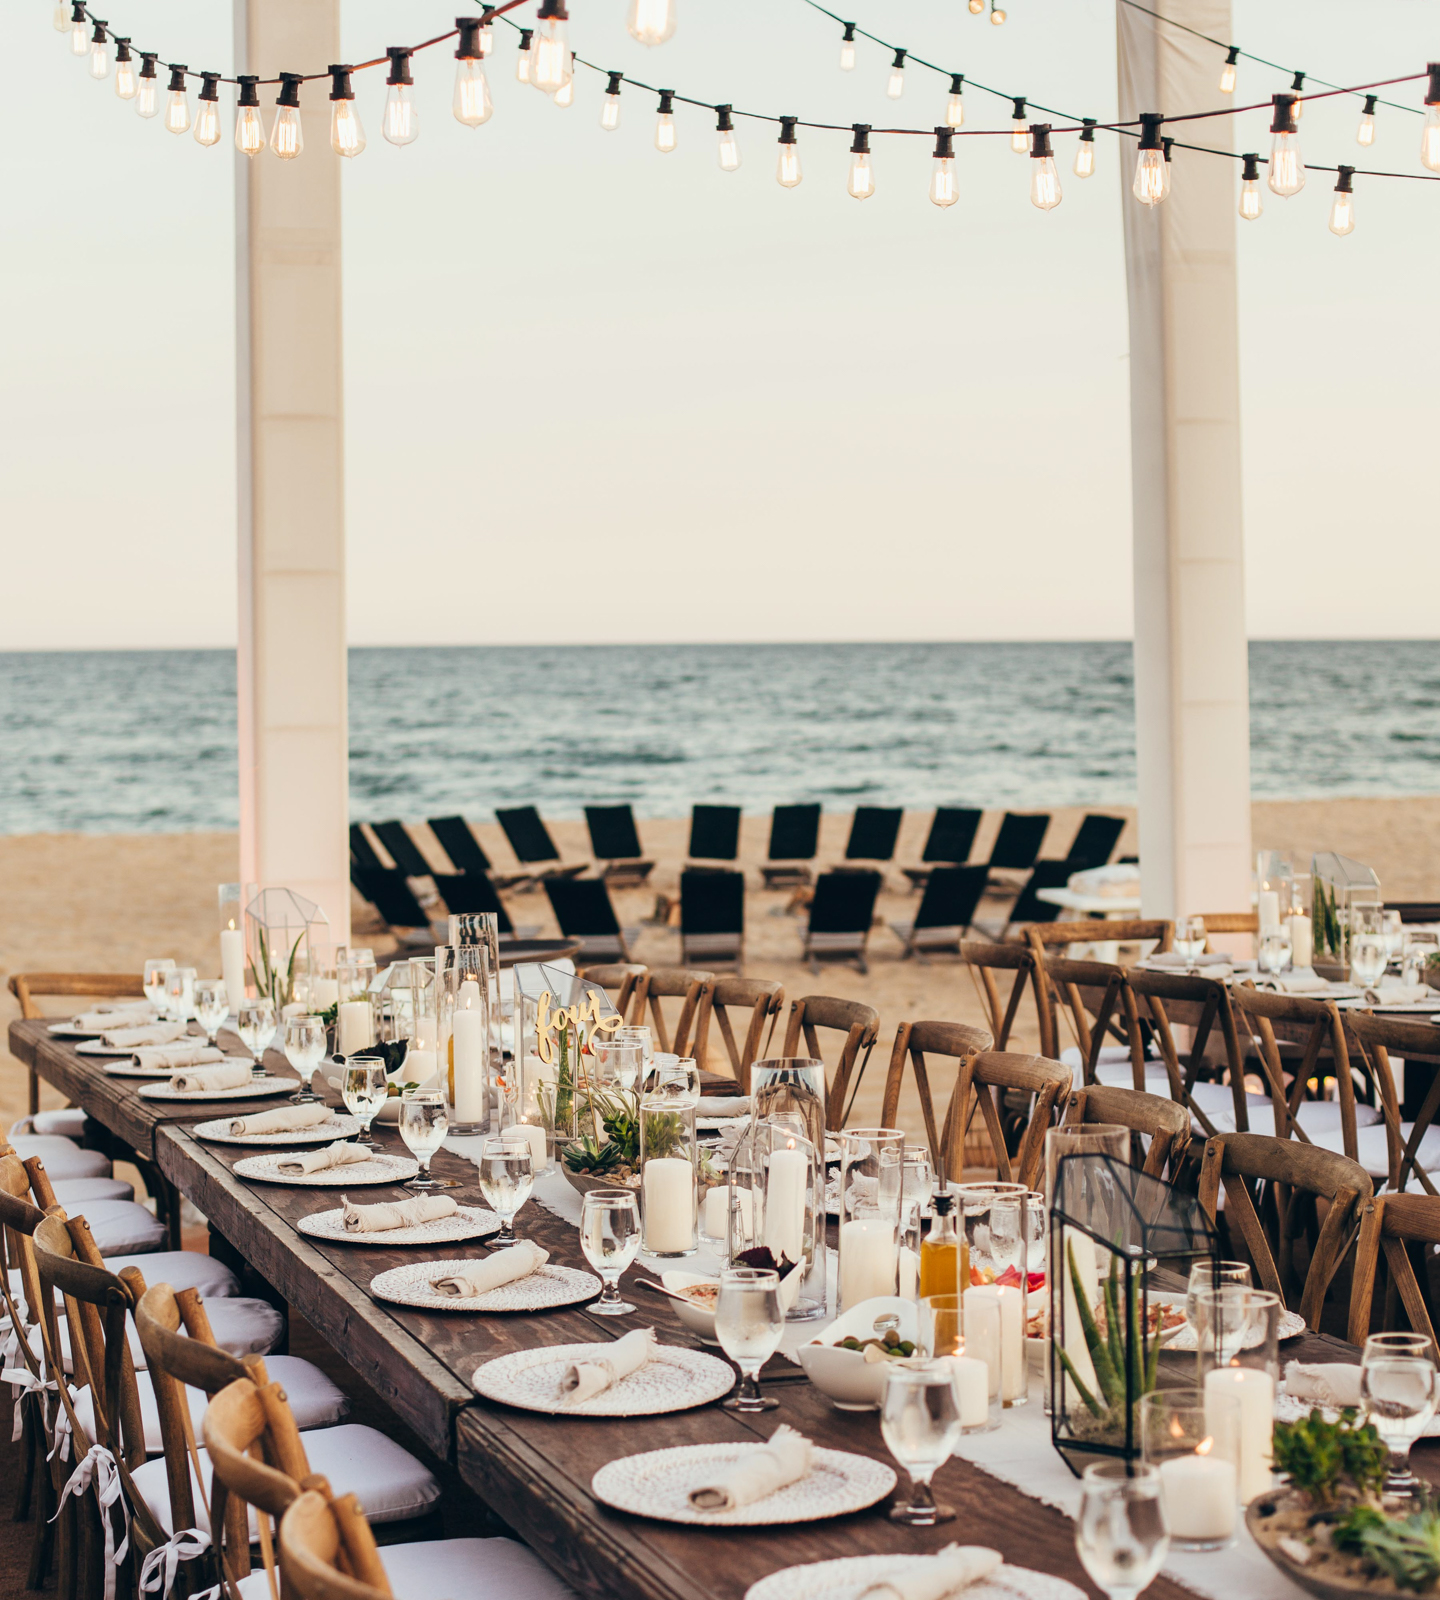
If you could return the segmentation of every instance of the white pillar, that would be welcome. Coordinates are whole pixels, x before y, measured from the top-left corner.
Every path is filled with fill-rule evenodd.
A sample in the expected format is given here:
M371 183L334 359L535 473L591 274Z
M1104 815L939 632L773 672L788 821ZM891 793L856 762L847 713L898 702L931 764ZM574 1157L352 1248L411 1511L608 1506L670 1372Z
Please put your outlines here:
M296 160L236 154L239 624L238 683L242 881L293 888L318 903L328 916L334 941L349 942L348 765L342 383L340 162L329 149L327 82L306 83L301 90L304 150ZM274 78L279 70L312 71L339 60L339 0L234 0L236 70ZM274 114L275 86L260 88L267 129Z
M1174 150L1171 195L1154 209L1141 206L1130 193L1137 141L1120 136L1130 330L1137 759L1142 899L1147 916L1248 910L1251 888L1248 679L1241 488L1235 238L1239 163L1215 156ZM1120 118L1216 107L1222 54L1216 47L1118 2ZM1220 40L1231 38L1230 0L1150 0L1154 10ZM1197 144L1231 149L1232 125L1228 116L1162 130Z

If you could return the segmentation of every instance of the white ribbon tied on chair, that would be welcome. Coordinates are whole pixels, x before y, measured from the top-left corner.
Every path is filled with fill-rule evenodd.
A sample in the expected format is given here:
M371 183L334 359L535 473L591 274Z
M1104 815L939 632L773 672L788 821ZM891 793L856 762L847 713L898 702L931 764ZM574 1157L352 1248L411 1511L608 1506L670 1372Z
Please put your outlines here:
M78 1498L93 1487L96 1493L105 1540L104 1561L104 1600L115 1600L115 1568L124 1561L128 1549L130 1533L130 1513L114 1456L107 1447L95 1443L78 1462L63 1488L57 1510L50 1520L58 1518L68 1498L73 1495ZM117 1550L115 1545L113 1523L109 1513L118 1500L121 1508L125 1534Z
M14 1408L13 1416L12 1443L20 1440L23 1430L23 1415L20 1402L25 1394L49 1391L54 1392L56 1388L54 1380L43 1380L25 1368L13 1368L7 1367L0 1371L0 1380L12 1385ZM7 1356L13 1352L7 1339Z
M210 1537L196 1528L176 1532L164 1543L155 1547L145 1557L140 1571L139 1588L141 1594L158 1593L168 1600L172 1592L179 1563L197 1558L211 1547ZM204 1593L218 1596L220 1586L216 1585ZM202 1595L194 1595L191 1600L202 1600Z

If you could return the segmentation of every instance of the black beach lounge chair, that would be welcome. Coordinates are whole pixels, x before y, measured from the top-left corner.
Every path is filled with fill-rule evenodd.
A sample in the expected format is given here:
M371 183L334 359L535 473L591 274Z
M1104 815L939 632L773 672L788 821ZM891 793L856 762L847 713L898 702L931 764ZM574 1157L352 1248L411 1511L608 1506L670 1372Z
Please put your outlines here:
M903 808L893 807L856 806L845 852L846 861L890 861L893 856L900 826L903 819Z
M630 944L638 935L638 929L622 929L616 917L607 886L603 880L547 877L542 883L563 936L582 940L582 947L575 958L578 965L612 961L631 961Z
M988 868L982 865L938 865L932 869L914 920L910 923L891 923L891 928L904 946L902 959L917 956L923 961L926 952L944 950L959 955L961 940L972 923L974 915L987 886Z
M992 874L1009 872L1012 876L1009 883L1014 884L1014 874L1027 871L1036 864L1050 820L1049 814L1023 814L1007 812L1003 818L987 864Z
M522 864L539 868L525 875L526 881L533 883L555 876L573 876L584 870L585 863L567 865L561 861L560 855L536 807L531 805L512 808L497 808L496 816L516 857Z
M367 870L384 869L384 864L360 823L352 823L349 828L350 853L355 866Z
M808 863L814 860L817 850L821 807L819 803L778 805L773 808L767 863L761 865L760 869L766 888L788 888L810 884L813 874Z
M688 849L689 858L702 861L734 861L738 855L738 840L741 811L739 806L702 804L692 806L692 819Z
M407 874L400 867L370 869L354 867L351 873L352 883L377 912L402 944L422 948L435 943L436 939L429 917L412 890Z
M1063 888L1072 874L1089 864L1067 861L1043 861L1036 863L1009 912L1001 937L1007 936L1011 930L1031 923L1048 923L1056 920L1062 908L1055 904L1039 898L1040 890Z
M905 874L917 888L923 888L933 864L963 865L967 863L983 813L980 808L941 807L936 810L922 854L922 866L903 868Z
M439 894L449 913L457 915L484 913L494 913L497 917L498 932L503 936L515 936L516 929L490 878L484 874L465 873L452 875L436 874L433 879Z
M865 953L881 882L879 870L831 870L822 874L816 882L805 940L805 956L814 972L818 972L820 960L829 958L853 961L862 973L868 972Z
M586 806L584 810L593 854L597 860L606 862L601 877L615 886L638 885L645 881L655 864L652 860L642 859L642 849L631 805L625 803L602 806Z
M1104 865L1108 863L1125 827L1125 819L1101 814L1087 814L1081 822L1067 855L1067 861L1083 863L1085 867ZM1082 870L1077 866L1071 870Z
M456 873L489 874L492 864L463 815L456 816L428 819L428 826L446 853Z
M738 870L712 869L682 871L680 885L682 964L710 967L727 964L739 966L743 958L745 876Z
M409 877L429 877L432 869L400 820L371 824L372 830L391 857L395 867L402 871Z

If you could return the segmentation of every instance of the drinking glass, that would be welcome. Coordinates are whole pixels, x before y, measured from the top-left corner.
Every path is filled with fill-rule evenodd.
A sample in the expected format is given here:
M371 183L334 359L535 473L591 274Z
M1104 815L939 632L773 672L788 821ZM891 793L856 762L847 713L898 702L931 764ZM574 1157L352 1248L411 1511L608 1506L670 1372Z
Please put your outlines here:
M445 1093L432 1089L416 1089L402 1093L399 1114L399 1135L419 1163L419 1173L404 1186L410 1189L427 1192L458 1187L456 1180L436 1178L430 1174L430 1163L435 1153L442 1145L448 1133L449 1121Z
M253 1077L264 1076L263 1053L273 1037L275 1030L275 1014L273 1002L267 995L251 999L243 1000L237 1009L237 1033L245 1047L250 1051L253 1061Z
M168 974L176 966L172 958L159 959L153 958L144 961L142 988L146 997L152 1004L163 1012Z
M1266 930L1259 940L1258 963L1260 969L1268 974L1275 975L1282 971L1290 961L1291 947L1287 933L1277 930Z
M215 1044L219 1029L228 1014L228 992L223 980L197 980L194 986L194 1003L195 1015L204 1029L210 1046Z
M514 1218L530 1195L534 1181L532 1150L528 1141L507 1140L503 1136L485 1139L478 1164L480 1188L488 1205L501 1218L502 1230L489 1241L492 1247L507 1247L518 1243L518 1238L513 1229Z
M311 1088L314 1072L326 1054L326 1032L323 1018L313 1015L296 1015L285 1018L283 1047L287 1059L299 1076L301 1087L291 1098L294 1103L318 1103L320 1099Z
M1387 948L1388 956L1392 959L1400 956L1405 946L1405 929L1399 910L1387 909L1382 913L1382 926Z
M917 1205L922 1213L929 1209L934 1190L934 1174L928 1148L924 1146L905 1146L903 1150L902 1183L902 1206Z
M911 1475L911 1492L907 1501L898 1500L889 1513L891 1520L911 1526L931 1526L954 1518L954 1508L937 1504L929 1486L934 1474L950 1457L962 1434L960 1406L949 1361L939 1360L906 1366L892 1365L887 1372L880 1419L883 1440L893 1457Z
M635 1260L640 1245L640 1222L634 1194L623 1190L598 1190L585 1193L580 1228L581 1247L586 1259L603 1280L601 1299L587 1307L590 1314L611 1315L629 1314L637 1308L621 1299L618 1286L620 1276Z
M1220 1288L1229 1285L1248 1287L1251 1282L1251 1272L1248 1263L1223 1260L1216 1262L1202 1260L1192 1264L1189 1274L1185 1310L1187 1323L1198 1332L1197 1297L1200 1291Z
M358 1055L347 1059L342 1069L341 1086L342 1098L347 1110L362 1124L355 1143L375 1149L370 1133L371 1125L388 1098L388 1084L385 1063L380 1057Z
M1409 1466L1409 1453L1414 1440L1422 1434L1437 1411L1437 1373L1428 1338L1416 1333L1377 1333L1366 1339L1361 1361L1361 1400L1366 1419L1373 1424L1391 1454L1385 1492L1405 1496L1413 1494L1421 1483Z
M1019 1277L1022 1290L1028 1289L1028 1276L1042 1271L1044 1264L1048 1214L1044 1195L1035 1190L1019 1195L999 1193L991 1201L989 1223L990 1254L998 1278L1013 1267Z
M162 1002L167 1018L174 1021L187 1022L193 1014L194 988L196 969L192 967L172 967L166 975L164 996Z
M1383 923L1383 911L1379 906L1354 906L1351 911L1350 954L1350 971L1352 981L1365 987L1371 987L1379 983L1388 962L1389 954Z
M637 1041L596 1041L591 1046L596 1065L595 1075L598 1088L617 1088L626 1091L633 1090L640 1077L644 1062L643 1046Z
M1145 1461L1104 1460L1085 1467L1082 1477L1082 1499L1076 1521L1076 1545L1080 1561L1092 1581L1112 1600L1133 1600L1156 1577L1168 1554L1170 1540L1161 1492L1159 1467Z
M716 1335L720 1346L741 1371L740 1391L721 1402L725 1408L748 1414L777 1407L778 1401L761 1395L758 1382L759 1369L778 1347L785 1325L785 1315L779 1300L779 1274L774 1270L750 1268L727 1268L722 1271L714 1318Z
M1193 1387L1176 1387L1149 1392L1138 1402L1143 1459L1159 1468L1162 1500L1172 1542L1177 1549L1214 1550L1233 1545L1238 1521L1238 1458L1240 1446L1240 1402L1237 1396Z
M1207 937L1203 917L1197 916L1181 916L1176 919L1173 941L1173 948L1190 966L1204 951Z

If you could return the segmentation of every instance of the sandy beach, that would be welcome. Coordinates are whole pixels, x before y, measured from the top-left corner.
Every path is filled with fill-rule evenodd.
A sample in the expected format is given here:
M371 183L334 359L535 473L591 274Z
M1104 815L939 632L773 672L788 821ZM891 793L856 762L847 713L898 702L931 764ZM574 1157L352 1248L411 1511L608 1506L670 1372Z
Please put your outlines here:
M237 837L229 832L138 835L35 834L0 837L0 973L35 971L138 972L145 957L168 955L207 974L218 974L214 886L237 876ZM981 1013L967 970L954 960L900 961L900 944L886 925L873 932L869 974L831 965L814 977L800 959L801 922L784 914L787 895L760 891L756 864L765 857L769 816L752 816L741 827L741 864L748 868L746 972L782 982L788 998L819 992L866 1000L881 1012L881 1035L856 1106L856 1121L876 1118L896 1025L904 1019L943 1019L982 1023ZM1440 797L1266 801L1253 806L1255 844L1287 850L1301 863L1316 849L1337 849L1376 867L1385 896L1397 900L1440 899ZM675 892L687 838L688 820L647 820L641 824L642 843L658 864L647 888L616 893L617 908L624 924L643 924L653 911L656 892ZM877 914L883 924L912 916L916 900L896 865L889 870ZM639 939L636 958L656 966L679 962L678 933L647 924ZM25 1074L7 1052L0 1075L0 1124L25 1110ZM930 821L929 812L906 813L895 862L917 862ZM511 897L514 920L555 932L546 897L542 893ZM566 859L587 859L590 850L583 822L551 823L553 835ZM1077 808L1055 812L1043 854L1063 856L1082 814ZM821 863L841 856L850 818L839 812L825 816L821 838ZM354 906L354 939L384 949L387 942L358 897ZM497 825L477 827L485 849L501 871L514 860ZM973 852L978 860L987 856L1001 813L987 814ZM442 868L445 859L422 826L414 830L422 850ZM919 1129L918 1108L908 1093L901 1114L906 1128ZM1133 812L1118 854L1136 850ZM6 1023L19 1012L7 990L0 1001ZM1015 1041L1016 1048L1035 1048L1028 1023ZM47 1089L45 1104L59 1103Z

